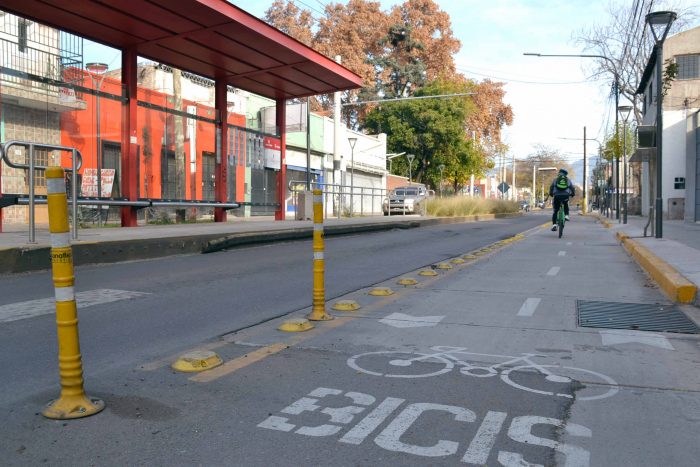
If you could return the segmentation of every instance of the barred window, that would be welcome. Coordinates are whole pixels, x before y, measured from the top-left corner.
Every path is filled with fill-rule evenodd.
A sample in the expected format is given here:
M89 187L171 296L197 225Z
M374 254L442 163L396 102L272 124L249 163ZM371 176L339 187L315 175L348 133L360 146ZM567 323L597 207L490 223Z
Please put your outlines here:
M700 54L694 54L692 55L683 55L675 57L678 68L678 79L695 79L700 78Z
M49 152L44 149L34 149L34 165L47 167L49 164ZM46 186L45 169L35 169L34 178L34 186ZM25 164L29 165L29 151L25 151Z

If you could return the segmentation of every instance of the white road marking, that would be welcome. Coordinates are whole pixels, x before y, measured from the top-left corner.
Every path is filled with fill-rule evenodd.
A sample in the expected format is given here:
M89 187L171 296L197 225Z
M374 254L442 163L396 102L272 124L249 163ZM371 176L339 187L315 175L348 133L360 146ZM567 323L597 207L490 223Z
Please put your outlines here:
M437 325L446 316L428 316L416 317L401 313L393 313L378 321L393 327L400 328L428 327Z
M567 246L571 246L572 244L572 242L567 242L566 244Z
M566 251L559 251L558 254L558 256L562 257L566 255Z
M533 315L541 300L540 298L527 298L521 307L516 316L526 316L528 317Z
M560 267L556 266L551 268L550 269L547 273L548 276L556 276L560 270Z
M375 439L375 443L379 446L390 451L401 452L428 457L439 457L455 454L459 448L459 442L439 439L433 446L423 446L406 443L399 439L405 434L425 411L440 411L452 414L455 421L473 422L477 419L474 412L463 407L431 403L414 403L406 407Z
M398 398L388 397L377 407L349 431L339 440L340 442L359 445L401 405L406 400Z
M665 336L659 334L630 330L601 330L600 333L602 340L602 345L606 346L633 343L638 343L668 350L675 350L672 345Z
M33 300L9 304L0 306L0 323L19 320L52 313L55 311L55 297ZM78 309L86 308L91 306L150 295L149 293L109 289L97 289L90 291L80 292L75 295Z
M507 417L507 413L489 411L486 415L474 438L472 440L467 450L462 459L462 462L480 465L486 465L490 452L495 444L496 438L501 429L503 424Z

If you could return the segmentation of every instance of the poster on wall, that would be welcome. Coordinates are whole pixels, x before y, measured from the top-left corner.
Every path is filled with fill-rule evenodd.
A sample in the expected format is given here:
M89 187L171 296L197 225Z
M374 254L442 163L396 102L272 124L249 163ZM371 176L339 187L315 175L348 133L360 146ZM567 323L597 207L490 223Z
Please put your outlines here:
M266 136L264 139L264 165L265 167L277 170L281 169L281 143L280 139Z
M88 197L98 197L97 182L97 169L91 168L84 168L81 187L81 196ZM103 197L109 197L112 195L112 191L115 175L115 169L101 169L101 187L102 185L101 193Z

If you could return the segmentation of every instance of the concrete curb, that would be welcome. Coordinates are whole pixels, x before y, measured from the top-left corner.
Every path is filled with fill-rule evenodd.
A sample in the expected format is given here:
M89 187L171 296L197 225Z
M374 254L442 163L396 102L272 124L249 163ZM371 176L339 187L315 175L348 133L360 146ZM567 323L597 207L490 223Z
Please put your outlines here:
M176 237L156 238L98 242L80 242L73 244L74 265L103 264L189 254L208 253L246 245L307 239L312 237L312 227L304 227L270 231L238 233L229 235L215 234L191 235ZM346 235L387 230L414 228L435 225L483 221L520 216L520 212L505 214L487 214L450 218L413 219L389 222L326 226L325 231L326 236ZM33 247L25 247L0 249L0 274L9 274L50 269L50 247L46 245L38 245Z
M621 243L623 247L659 286L662 291L674 302L688 304L694 302L697 291L697 287L674 268L654 254L645 247L632 239L622 232L616 232L616 236Z

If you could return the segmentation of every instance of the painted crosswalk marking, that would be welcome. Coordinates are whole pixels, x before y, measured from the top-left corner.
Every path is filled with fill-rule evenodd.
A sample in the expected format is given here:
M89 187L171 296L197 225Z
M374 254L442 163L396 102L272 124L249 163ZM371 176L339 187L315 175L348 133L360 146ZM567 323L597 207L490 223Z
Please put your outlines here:
M52 313L55 311L55 297L25 301L0 306L0 323L15 321ZM81 292L75 294L78 310L96 305L118 301L132 299L148 295L150 293L121 290L109 289L98 289L94 290Z
M541 300L540 298L527 298L521 307L516 316L526 316L528 317L533 315L539 304Z

